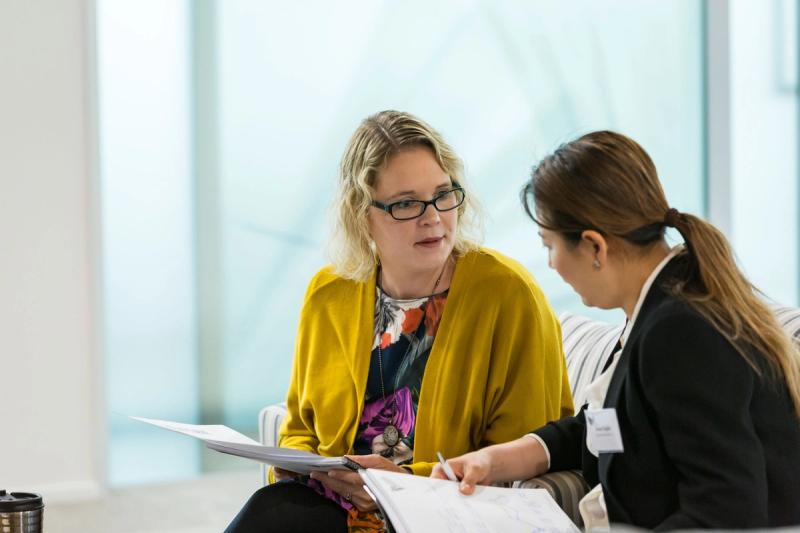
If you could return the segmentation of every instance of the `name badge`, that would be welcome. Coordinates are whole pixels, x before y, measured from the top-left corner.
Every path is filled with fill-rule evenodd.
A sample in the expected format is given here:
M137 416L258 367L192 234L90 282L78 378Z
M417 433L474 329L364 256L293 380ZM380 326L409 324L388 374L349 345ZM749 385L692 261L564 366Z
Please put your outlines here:
M595 453L619 453L624 451L622 439L615 408L602 408L604 409L585 410L585 417L587 433L587 448Z

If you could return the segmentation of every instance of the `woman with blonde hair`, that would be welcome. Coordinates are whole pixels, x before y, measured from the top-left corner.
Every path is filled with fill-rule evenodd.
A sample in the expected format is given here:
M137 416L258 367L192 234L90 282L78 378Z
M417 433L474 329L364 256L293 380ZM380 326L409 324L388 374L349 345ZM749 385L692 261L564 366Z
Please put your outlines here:
M545 472L581 468L593 490L579 503L586 529L607 528L614 522L655 529L774 527L800 524L800 369L797 350L750 282L739 271L725 237L706 221L669 207L650 156L636 142L618 133L599 130L564 145L540 162L522 193L525 210L538 225L551 265L589 306L623 309L628 319L617 348L600 376L588 388L588 403L577 414L550 423L517 440L464 455L448 462L461 477L461 491L469 495L476 484L531 477ZM664 237L666 227L676 228L685 242L671 250Z
M386 110L364 119L347 145L339 175L339 191L334 203L337 214L334 262L315 275L308 288L300 319L292 376L287 397L288 413L280 432L280 446L331 456L347 455L364 467L387 469L429 476L438 452L451 456L508 440L528 428L573 413L558 322L532 276L512 259L476 245L476 208L467 189L459 159L436 131L410 114ZM274 483L256 492L228 528L229 533L277 531L380 531L384 525L357 472L313 472L309 479L276 469Z

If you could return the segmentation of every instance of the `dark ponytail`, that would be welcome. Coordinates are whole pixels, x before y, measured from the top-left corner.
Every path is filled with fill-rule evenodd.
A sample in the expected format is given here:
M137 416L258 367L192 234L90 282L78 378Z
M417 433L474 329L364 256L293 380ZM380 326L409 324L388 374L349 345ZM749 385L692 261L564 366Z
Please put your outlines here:
M589 228L620 239L634 249L642 249L663 240L665 227L674 227L684 239L689 267L684 277L671 288L675 296L686 301L712 324L760 375L762 369L753 357L763 357L771 369L785 381L792 397L796 413L800 416L800 352L782 328L756 288L749 282L737 266L729 242L718 229L700 218L669 207L652 160L640 145L626 136L611 131L597 131L562 146L539 163L521 194L524 208L529 217L542 227L560 233L570 242L577 242L582 232Z

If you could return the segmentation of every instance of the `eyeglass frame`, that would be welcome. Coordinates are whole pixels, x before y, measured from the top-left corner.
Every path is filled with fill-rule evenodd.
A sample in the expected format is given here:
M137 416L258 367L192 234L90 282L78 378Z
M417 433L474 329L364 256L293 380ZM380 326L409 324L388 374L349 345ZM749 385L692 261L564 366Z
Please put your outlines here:
M372 200L370 205L380 209L390 215L394 220L401 221L413 220L424 215L429 205L439 212L447 212L456 209L461 206L466 198L466 193L463 188L455 181L451 184L455 187L446 191L442 191L437 194L430 200L401 200L388 204ZM423 208L418 216L407 218L398 218L391 212L395 205L408 202L414 202L423 204ZM435 202L447 194L455 192L456 191L461 191L462 195L461 201L456 205L447 209L441 209L437 207Z

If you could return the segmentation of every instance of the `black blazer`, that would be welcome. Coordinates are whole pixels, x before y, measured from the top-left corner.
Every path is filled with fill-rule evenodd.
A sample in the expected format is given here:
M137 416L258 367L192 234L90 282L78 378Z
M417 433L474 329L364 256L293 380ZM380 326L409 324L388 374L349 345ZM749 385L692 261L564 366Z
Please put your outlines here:
M703 317L665 290L670 281L685 276L686 258L678 255L662 270L649 290L611 380L604 405L616 409L624 446L623 453L602 453L596 459L585 446L584 406L576 416L562 418L535 431L546 443L551 455L551 471L581 468L589 485L602 484L610 521L659 530L690 528L734 528L800 525L800 422L794 413L788 390L781 379L772 377L766 363L761 360L763 379Z

